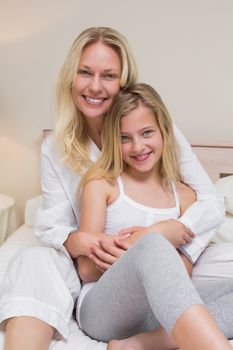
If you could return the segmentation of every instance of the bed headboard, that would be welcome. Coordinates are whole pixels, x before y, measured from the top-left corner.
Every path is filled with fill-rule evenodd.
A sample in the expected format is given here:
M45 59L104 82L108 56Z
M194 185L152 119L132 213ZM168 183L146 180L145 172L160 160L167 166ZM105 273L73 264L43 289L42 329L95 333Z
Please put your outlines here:
M233 175L233 145L203 144L199 144L193 143L192 148L195 153L205 169L213 181L215 181L219 178L230 175Z
M233 175L233 145L215 144L204 144L192 143L192 148L195 153L205 169L211 178L215 182L219 178L229 175ZM52 130L48 129L43 129L43 139L50 134Z

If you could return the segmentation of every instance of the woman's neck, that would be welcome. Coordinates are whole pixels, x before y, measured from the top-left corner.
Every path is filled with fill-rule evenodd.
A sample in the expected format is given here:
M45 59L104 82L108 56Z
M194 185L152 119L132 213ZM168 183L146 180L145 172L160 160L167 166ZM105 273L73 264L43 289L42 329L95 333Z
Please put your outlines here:
M101 135L102 134L95 132L89 132L89 134L88 132L89 136L91 139L101 151L102 148Z
M88 123L88 134L91 139L101 151L102 148L101 135L102 130L102 126L103 126L102 122L100 123Z

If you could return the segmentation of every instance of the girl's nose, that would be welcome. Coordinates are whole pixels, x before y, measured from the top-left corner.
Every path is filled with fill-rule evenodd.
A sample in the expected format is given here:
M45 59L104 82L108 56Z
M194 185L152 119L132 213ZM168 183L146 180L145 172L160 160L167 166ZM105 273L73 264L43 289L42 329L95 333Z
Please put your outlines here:
M144 143L139 139L135 140L134 140L132 144L133 151L136 153L140 153L144 148Z

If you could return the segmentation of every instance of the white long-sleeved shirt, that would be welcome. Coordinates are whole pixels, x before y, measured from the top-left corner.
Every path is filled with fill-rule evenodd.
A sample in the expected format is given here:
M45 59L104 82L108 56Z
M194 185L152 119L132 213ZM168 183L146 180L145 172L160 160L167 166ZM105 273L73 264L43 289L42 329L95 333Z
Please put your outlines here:
M59 157L54 141L52 137L47 137L43 142L41 148L41 185L43 196L42 207L38 210L36 223L34 231L42 244L62 250L68 254L63 244L71 231L78 229L79 225L79 204L75 196L78 184L80 180L80 176L74 173ZM207 174L193 152L190 145L176 126L174 124L174 130L177 143L179 150L179 161L182 178L183 181L196 191L197 195L197 201L185 211L185 213L178 220L193 231L197 235L190 244L183 246L181 249L186 256L194 263L214 235L224 218L224 203L223 198L219 195ZM98 158L100 151L94 143L90 141L90 157L94 161Z

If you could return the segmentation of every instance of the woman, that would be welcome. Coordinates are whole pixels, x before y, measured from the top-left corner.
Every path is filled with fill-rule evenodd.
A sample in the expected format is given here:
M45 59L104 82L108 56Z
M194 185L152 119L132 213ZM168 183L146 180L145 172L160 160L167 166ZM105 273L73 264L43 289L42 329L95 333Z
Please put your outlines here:
M67 338L69 320L71 316L74 303L79 295L80 287L79 279L73 266L72 258L88 254L92 243L97 243L104 234L89 235L77 231L79 224L79 209L74 195L81 175L98 157L101 145L101 132L104 116L111 106L112 99L122 87L135 83L137 76L133 58L126 40L120 33L108 28L90 28L80 34L73 44L60 73L57 86L58 119L55 130L55 140L49 137L43 144L41 150L41 182L44 200L38 215L35 231L43 246L29 249L19 256L10 264L0 306L0 321L6 321L6 349L47 349L54 333ZM190 233L190 228L201 235L198 240L185 249L191 260L195 261L213 233L214 229L223 219L223 205L208 177L191 151L190 147L177 128L175 131L180 150L181 173L186 183L190 184L197 193L199 201L178 221L166 222L166 229ZM108 240L102 253L102 261L112 263L124 254L124 250L118 248ZM210 216L212 225L209 230L209 222L205 225L200 218ZM30 328L32 337L25 336Z

